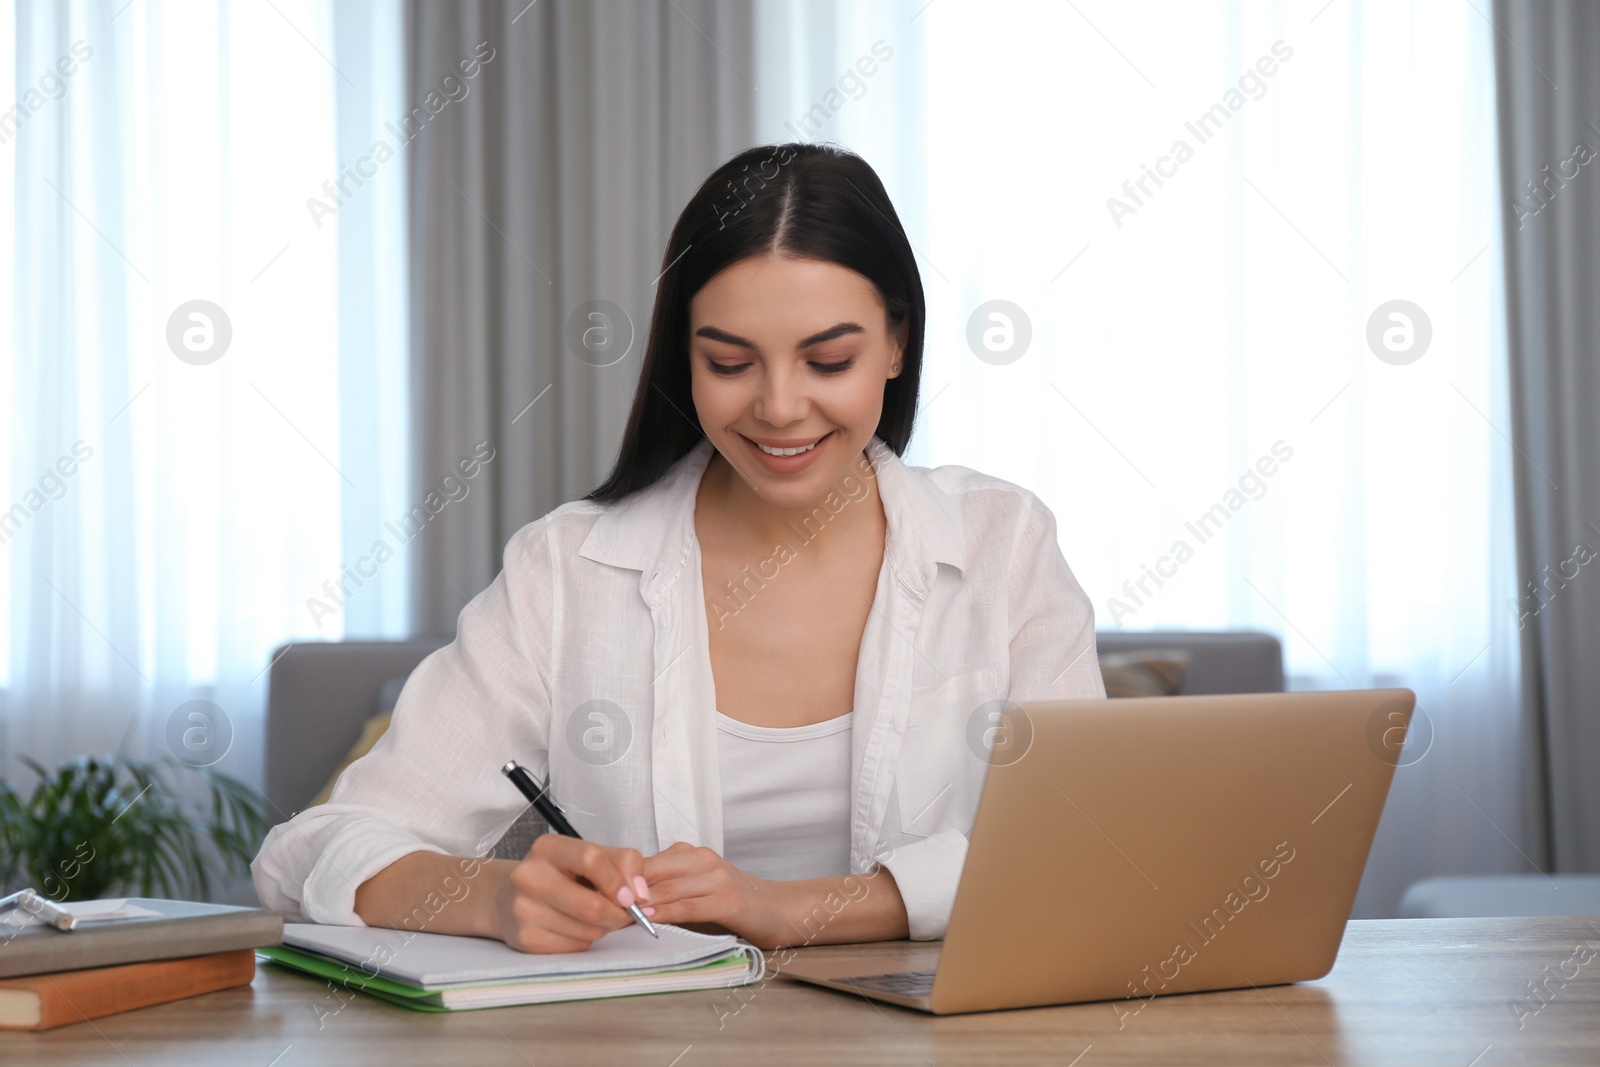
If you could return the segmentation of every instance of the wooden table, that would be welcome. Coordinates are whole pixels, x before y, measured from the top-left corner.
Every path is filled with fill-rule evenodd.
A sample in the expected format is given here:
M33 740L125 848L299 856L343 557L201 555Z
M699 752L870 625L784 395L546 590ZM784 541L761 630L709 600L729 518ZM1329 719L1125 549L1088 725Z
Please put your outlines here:
M736 991L686 993L446 1014L419 1013L344 991L341 1000L320 980L263 963L252 985L40 1033L0 1033L0 1064L223 1064L233 1067L456 1065L626 1064L630 1067L696 1067L703 1064L815 1063L832 1067L850 1064L1034 1063L1086 1067L1115 1063L1440 1064L1480 1067L1504 1064L1600 1064L1600 918L1352 920L1334 971L1322 981L1291 986L1156 998L1135 1015L1121 1016L1138 1002L1100 1003L939 1018L777 978ZM883 952L882 944L804 949L868 959Z

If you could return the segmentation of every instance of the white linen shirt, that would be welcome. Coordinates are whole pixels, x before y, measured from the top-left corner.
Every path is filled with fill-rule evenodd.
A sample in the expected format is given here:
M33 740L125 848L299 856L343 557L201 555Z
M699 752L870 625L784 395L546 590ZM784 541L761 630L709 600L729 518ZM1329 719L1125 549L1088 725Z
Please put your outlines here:
M522 528L508 542L501 573L461 611L455 641L427 657L406 681L386 734L341 775L328 800L271 829L251 867L262 904L297 921L364 926L352 907L357 887L409 852L482 857L528 805L499 769L512 758L548 780L568 819L585 839L653 854L680 840L723 852L723 828L715 702L694 504L713 446L703 439L656 483L613 504L573 501ZM875 436L866 449L886 516L885 552L859 654L852 714L850 866L858 874L888 868L904 901L912 939L941 939L948 922L981 789L994 702L1104 697L1095 648L1092 606L1061 555L1053 515L1031 492L962 467L912 468Z

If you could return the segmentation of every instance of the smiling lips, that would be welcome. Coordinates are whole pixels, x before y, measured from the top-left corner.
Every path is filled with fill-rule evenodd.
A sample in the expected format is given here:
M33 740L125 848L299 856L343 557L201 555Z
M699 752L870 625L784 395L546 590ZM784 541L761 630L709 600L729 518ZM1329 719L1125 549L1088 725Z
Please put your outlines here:
M784 443L767 443L745 438L759 453L768 458L779 460L805 455L812 452L832 435L832 431L818 438L807 441Z
M818 440L798 447L774 447L759 442L755 442L758 448L770 455L779 456L790 456L800 454L815 448L820 441L820 437Z

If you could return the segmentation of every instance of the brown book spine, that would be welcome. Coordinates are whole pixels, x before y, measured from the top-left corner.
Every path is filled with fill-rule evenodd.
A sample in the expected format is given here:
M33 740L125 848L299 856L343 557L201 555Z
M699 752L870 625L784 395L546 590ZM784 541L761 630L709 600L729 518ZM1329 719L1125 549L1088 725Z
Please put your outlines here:
M13 991L37 993L40 1004L40 1021L34 1026L0 1026L0 1029L47 1029L251 983L255 972L255 950L240 949L208 955L119 965L0 980L0 998Z

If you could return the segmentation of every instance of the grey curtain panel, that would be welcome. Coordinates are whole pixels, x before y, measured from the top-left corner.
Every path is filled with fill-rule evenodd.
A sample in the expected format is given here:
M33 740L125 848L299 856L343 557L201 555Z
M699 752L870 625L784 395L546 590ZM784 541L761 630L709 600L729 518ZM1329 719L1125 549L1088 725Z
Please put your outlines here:
M641 363L662 253L677 212L716 166L754 142L754 10L745 0L519 0L444 4L415 0L407 8L407 119L398 134L409 152L412 379L416 500L409 537L414 633L453 633L459 611L498 573L505 544L519 527L600 484L615 457Z
M1528 730L1531 836L1546 852L1535 861L1564 872L1600 870L1600 777L1592 763L1600 747L1600 431L1600 361L1600 124L1600 6L1584 0L1538 3L1497 0L1494 10L1501 188L1507 201L1504 224L1516 511L1525 722Z

